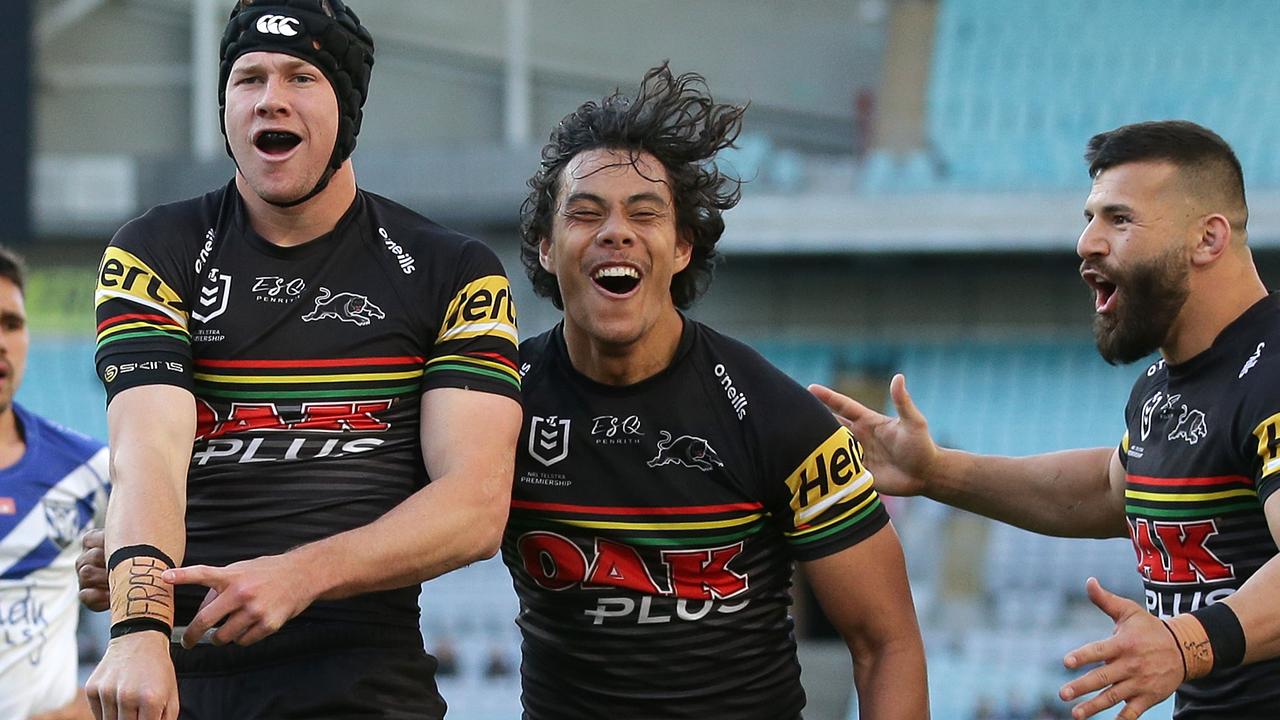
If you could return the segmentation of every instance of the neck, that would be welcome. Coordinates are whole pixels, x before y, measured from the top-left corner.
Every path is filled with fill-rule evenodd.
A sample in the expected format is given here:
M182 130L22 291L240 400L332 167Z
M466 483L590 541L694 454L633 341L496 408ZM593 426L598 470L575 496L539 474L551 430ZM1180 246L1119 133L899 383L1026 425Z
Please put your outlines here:
M0 415L0 468L7 468L17 463L22 457L26 449L26 443L11 403Z
M614 386L632 385L658 374L670 366L675 356L683 330L683 318L672 306L651 326L643 331L640 337L632 341L619 343L606 341L590 335L566 316L564 331L566 345L571 363L576 371L599 383Z
M1193 275L1191 291L1161 351L1167 362L1176 364L1189 360L1210 347L1223 329L1268 294L1246 247L1242 260L1220 258L1229 262L1221 262Z
M286 247L304 244L331 231L350 207L356 195L355 176L349 159L335 172L326 188L314 197L298 205L286 208L269 203L252 190L243 175L236 172L236 186L246 205L251 226L262 238L275 245Z

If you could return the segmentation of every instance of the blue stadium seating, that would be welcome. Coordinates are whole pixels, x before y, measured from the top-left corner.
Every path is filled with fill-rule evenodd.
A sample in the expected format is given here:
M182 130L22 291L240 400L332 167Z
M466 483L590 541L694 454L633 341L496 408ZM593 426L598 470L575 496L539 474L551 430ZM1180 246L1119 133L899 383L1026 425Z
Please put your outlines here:
M1010 190L1078 188L1086 177L1081 155L1090 135L1133 121L1180 118L1206 124L1232 143L1240 156L1250 188L1280 184L1280 79L1274 71L1280 63L1280 49L1273 40L1280 25L1280 14L1272 0L1238 0L1227 4L1192 0L1059 0L1051 3L1020 0L944 0L940 3L926 104L926 139L942 169L942 185L963 190Z

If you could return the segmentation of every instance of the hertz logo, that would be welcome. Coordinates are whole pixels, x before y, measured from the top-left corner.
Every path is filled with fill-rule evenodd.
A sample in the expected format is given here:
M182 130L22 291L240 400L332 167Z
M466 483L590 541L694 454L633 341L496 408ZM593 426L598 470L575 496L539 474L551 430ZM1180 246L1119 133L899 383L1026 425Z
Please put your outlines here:
M180 296L171 288L144 262L130 253L117 247L108 247L100 265L95 304L100 305L114 298L125 299L163 313L183 326L187 327L187 309Z
M1275 414L1260 423L1253 432L1257 440L1257 453L1261 466L1260 478L1268 477L1280 471L1280 414Z
M500 337L518 346L516 311L507 278L500 275L490 275L473 281L462 288L449 304L437 342L441 342L484 336Z
M792 496L791 507L797 527L808 522L836 504L856 497L872 488L872 477L863 464L861 449L847 429L840 427L793 471L785 482Z
M259 33L293 37L299 34L296 28L301 22L296 18L287 16L268 14L257 19L256 28Z

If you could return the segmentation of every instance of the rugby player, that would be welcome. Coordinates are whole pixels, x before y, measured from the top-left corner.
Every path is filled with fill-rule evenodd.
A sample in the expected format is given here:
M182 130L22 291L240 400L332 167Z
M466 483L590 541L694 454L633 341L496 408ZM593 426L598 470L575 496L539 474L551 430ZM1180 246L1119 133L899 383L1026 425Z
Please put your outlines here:
M78 538L104 506L107 483L107 450L101 443L39 417L14 401L26 368L29 340L24 298L24 270L20 257L0 246L0 717L39 720L75 720L90 717L89 706L77 683L77 634L78 608L74 567Z
M511 515L502 550L521 601L523 707L528 719L721 718L775 720L798 718L804 705L788 593L797 560L851 653L862 718L920 719L928 716L924 653L898 541L852 436L811 396L752 350L681 314L707 288L725 211L739 200L738 184L718 171L712 160L739 132L743 108L715 103L697 74L674 77L665 65L649 71L634 96L616 94L581 106L556 126L522 211L522 256L535 290L565 312L561 324L521 345L526 419L518 449Z
M155 208L117 232L101 262L96 300L99 324L97 369L107 391L114 498L108 512L104 549L110 581L112 639L86 690L98 718L208 718L348 717L439 718L445 711L418 628L418 583L498 551L507 511L520 412L514 311L504 271L491 251L384 198L358 189L351 161L373 63L373 40L341 0L242 0L233 8L221 44L219 97L227 148L238 169L230 183L201 197Z
M1146 609L1087 581L1088 597L1117 623L1114 636L1071 651L1064 661L1069 669L1104 663L1061 688L1064 701L1103 691L1072 709L1074 718L1083 718L1124 702L1119 718L1133 719L1177 690L1175 718L1280 718L1280 626L1273 599L1280 590L1280 561L1276 560L1280 520L1280 334L1280 296L1268 292L1256 271L1247 242L1248 213L1241 167L1231 148L1216 133L1187 121L1167 121L1128 125L1092 137L1085 152L1093 187L1084 208L1086 224L1077 244L1081 275L1095 294L1094 334L1100 354L1110 363L1131 363L1159 349L1161 358L1139 375L1125 409L1126 432L1118 448L1083 449L1022 458L980 456L936 447L899 374L889 387L900 418L890 419L824 387L812 387L864 444L882 490L896 495L921 495L1044 534L1077 537L1130 537L1135 547L1145 590Z

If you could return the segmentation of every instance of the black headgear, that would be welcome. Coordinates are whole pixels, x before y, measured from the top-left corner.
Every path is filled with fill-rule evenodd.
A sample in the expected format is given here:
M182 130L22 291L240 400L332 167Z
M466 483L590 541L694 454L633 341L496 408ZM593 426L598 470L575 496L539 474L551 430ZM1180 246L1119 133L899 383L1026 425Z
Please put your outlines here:
M362 107L367 97L374 52L373 40L356 15L340 0L259 0L247 6L238 1L231 13L220 45L219 114L222 132L226 139L225 111L227 82L234 62L243 54L258 51L282 53L302 59L318 68L329 81L335 91L339 108L339 121L336 142L327 168L315 188L301 198L280 205L286 207L299 204L313 197L326 187L333 174L351 154L354 149L362 118ZM226 152L231 155L229 141Z

